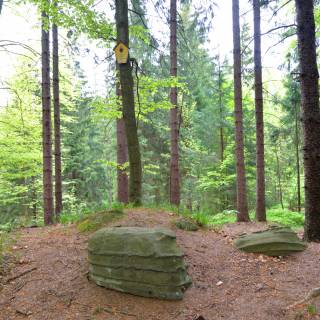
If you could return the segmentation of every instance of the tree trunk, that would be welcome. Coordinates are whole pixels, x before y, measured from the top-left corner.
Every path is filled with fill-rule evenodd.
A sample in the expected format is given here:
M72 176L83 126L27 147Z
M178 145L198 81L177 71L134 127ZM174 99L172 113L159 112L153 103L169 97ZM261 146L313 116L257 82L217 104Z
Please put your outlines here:
M284 209L283 199L282 186L281 182L281 178L280 163L277 149L275 149L276 160L277 164L277 172L278 184L278 188L279 198L282 209Z
M297 202L298 212L301 212L301 190L300 165L299 146L299 136L298 117L298 107L296 103L295 104L295 144L296 162L297 182Z
M235 126L236 148L236 165L237 177L236 181L237 189L237 221L241 221L244 222L249 221L248 207L247 203L246 180L245 172L244 151L243 126L242 94L242 85L241 62L240 30L239 13L239 0L233 0L233 44L234 48L233 52L234 62L234 94L235 116Z
M170 177L170 203L174 205L179 206L180 202L180 185L179 162L179 127L178 118L177 91L177 87L172 87L170 94L170 99L172 106L170 112L171 145ZM176 0L170 0L170 54L171 68L170 73L171 77L177 77L177 4Z
M52 148L51 131L51 107L50 84L50 65L49 42L49 32L45 28L47 17L46 13L42 11L42 37L41 41L42 47L42 112L43 134L43 195L44 221L46 225L53 223L53 217L54 213L53 200L52 171L52 153L51 146Z
M260 11L260 0L253 0L254 24L254 62L255 84L255 103L256 125L256 219L259 221L266 221L265 194L265 175L264 152L264 131L263 108L262 76L261 55L261 29L260 22L261 24Z
M3 0L0 0L0 15L1 13L3 4Z
M220 61L220 56L219 58L219 64L218 69L219 67L218 74L219 100L219 104L220 122L220 129L219 127L220 135L220 159L222 163L224 160L224 138L223 119L223 115L222 96L222 75Z
M54 110L54 145L55 167L55 215L57 219L62 211L62 187L61 164L61 140L60 117L60 113L59 80L59 58L58 35L58 28L54 23L52 28L53 58L53 88Z
M129 185L129 201L136 205L141 205L142 174L141 159L136 120L135 113L134 90L134 84L132 74L132 70L129 57L127 63L119 65L120 81L122 96L123 117L124 121L128 148L130 174ZM117 42L122 41L125 45L129 47L128 11L128 0L115 0L116 10Z
M300 65L301 98L302 104L302 122L304 137L304 160L305 182L305 219L304 236L307 241L320 241L320 147L320 121L319 98L319 77L317 65L315 31L315 25L313 9L313 0L295 0L297 15L297 24L298 46Z
M38 220L37 219L37 190L36 186L35 188L36 180L34 177L32 180L33 184L32 191L32 212L34 221Z
M119 167L124 165L128 161L127 149L127 145L125 131L125 126L123 118L117 120L117 164L118 165L117 172L117 193L118 201L126 204L129 202L128 185L128 177L126 171ZM119 102L121 98L121 91L119 83L117 83L116 92L117 97Z

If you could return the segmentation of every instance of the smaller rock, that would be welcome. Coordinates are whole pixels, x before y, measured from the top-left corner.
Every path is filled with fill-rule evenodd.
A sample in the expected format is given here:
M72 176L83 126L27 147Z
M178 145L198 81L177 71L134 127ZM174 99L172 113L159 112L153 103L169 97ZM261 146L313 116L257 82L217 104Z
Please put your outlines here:
M248 252L257 253L277 257L284 256L305 250L307 244L300 240L297 235L294 231L287 227L270 227L269 229L249 234L245 234L238 237L234 242L235 246L239 249Z
M181 218L175 222L175 226L180 229L187 231L197 231L199 228L197 224L190 220L185 218Z
M264 263L268 261L267 260L263 258L265 257L263 255L259 255L258 260Z
M316 297L320 296L320 288L315 288L311 290L308 294L306 298L307 299L315 298Z
M264 289L265 288L264 284L260 283L261 284L257 284L255 292L258 292Z
M16 308L16 313L23 315L23 316L27 316L27 317L33 314L32 313L30 310L27 310L22 307L18 308L20 307Z
M220 286L224 284L223 283L222 281L218 281L216 284L216 286Z

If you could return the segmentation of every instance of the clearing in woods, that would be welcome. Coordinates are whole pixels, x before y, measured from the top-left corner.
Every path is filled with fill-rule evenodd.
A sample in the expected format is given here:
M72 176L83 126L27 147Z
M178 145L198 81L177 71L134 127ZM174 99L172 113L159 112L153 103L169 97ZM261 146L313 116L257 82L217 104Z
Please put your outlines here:
M1 278L0 297L0 320L27 319L42 320L93 319L124 320L184 320L203 319L207 320L220 319L318 319L317 313L318 301L313 301L293 306L294 302L302 300L311 289L320 286L319 275L320 253L319 244L310 244L304 252L286 258L278 259L240 252L233 247L231 238L247 229L256 230L262 227L256 223L227 225L219 231L209 230L201 230L194 232L178 230L173 227L173 222L177 217L165 211L143 209L128 209L122 219L111 224L119 226L166 226L175 229L178 243L185 252L185 257L193 283L192 287L188 289L182 301L170 302L133 296L99 287L87 279L88 268L86 247L89 234L78 233L76 226L63 226L59 225L50 227L23 229L19 231L20 237L14 248L17 259L10 273Z

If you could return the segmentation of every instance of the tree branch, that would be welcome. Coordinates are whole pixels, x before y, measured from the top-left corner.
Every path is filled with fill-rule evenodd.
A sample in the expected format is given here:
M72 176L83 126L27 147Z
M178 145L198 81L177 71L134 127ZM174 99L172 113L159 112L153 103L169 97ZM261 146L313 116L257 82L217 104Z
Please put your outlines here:
M269 18L269 22L271 21L273 17L277 15L278 12L291 2L293 1L291 0L289 0L286 2L274 11L270 19Z
M282 38L276 43L271 46L266 50L265 54L267 54L269 51L270 50L287 39L297 34L296 33L295 31L294 33L286 35L286 36Z

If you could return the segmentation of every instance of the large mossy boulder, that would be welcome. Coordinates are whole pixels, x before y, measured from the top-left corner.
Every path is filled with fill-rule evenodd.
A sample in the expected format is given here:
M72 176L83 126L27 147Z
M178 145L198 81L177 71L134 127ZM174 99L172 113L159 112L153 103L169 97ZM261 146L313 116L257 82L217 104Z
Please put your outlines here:
M172 300L178 300L183 298L183 293L191 285L191 279L187 276L186 266L183 260L183 253L176 243L176 237L173 231L162 228L157 228L119 227L117 228L105 228L98 231L90 238L88 246L89 270L89 275L91 279L101 286L108 288L141 296L158 298Z
M242 235L235 240L234 243L237 248L246 252L257 253L264 254L270 256L283 256L302 251L306 248L306 244L298 238L297 234L294 231L287 227L271 227L270 229L249 234Z

